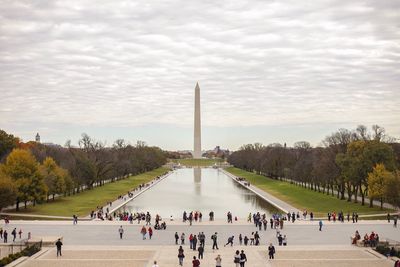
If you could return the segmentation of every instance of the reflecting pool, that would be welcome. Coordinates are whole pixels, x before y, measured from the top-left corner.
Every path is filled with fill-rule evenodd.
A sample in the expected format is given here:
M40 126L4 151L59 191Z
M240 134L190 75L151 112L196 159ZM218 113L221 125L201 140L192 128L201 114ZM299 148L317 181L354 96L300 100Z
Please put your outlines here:
M247 218L249 212L261 212L269 215L279 211L257 195L238 184L218 169L208 168L177 169L166 178L150 189L128 203L120 209L121 211L136 212L145 212L149 211L152 215L157 214L164 218L168 218L172 215L175 218L181 218L183 211L199 211L203 213L203 218L208 220L208 215L210 211L214 211L215 218L225 218L228 211L240 218Z

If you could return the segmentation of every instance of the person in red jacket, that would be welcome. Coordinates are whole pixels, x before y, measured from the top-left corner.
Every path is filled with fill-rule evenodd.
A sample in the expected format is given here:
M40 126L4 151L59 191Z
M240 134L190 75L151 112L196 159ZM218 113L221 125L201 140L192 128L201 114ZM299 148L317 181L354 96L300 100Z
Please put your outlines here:
M151 239L153 234L153 231L151 227L148 228L149 239Z
M193 262L192 260L193 267L200 267L200 261L195 257L197 256L193 256Z
M143 241L144 240L146 239L146 235L147 231L144 225L141 230L141 233L143 237Z

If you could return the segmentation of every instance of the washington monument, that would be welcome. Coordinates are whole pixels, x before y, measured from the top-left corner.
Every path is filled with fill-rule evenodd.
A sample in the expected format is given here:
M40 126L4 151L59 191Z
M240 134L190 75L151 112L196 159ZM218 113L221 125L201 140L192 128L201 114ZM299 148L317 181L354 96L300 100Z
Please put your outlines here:
M194 122L194 149L193 158L197 158L198 159L202 157L201 148L201 125L200 104L200 89L198 83L196 83L195 92L195 101Z

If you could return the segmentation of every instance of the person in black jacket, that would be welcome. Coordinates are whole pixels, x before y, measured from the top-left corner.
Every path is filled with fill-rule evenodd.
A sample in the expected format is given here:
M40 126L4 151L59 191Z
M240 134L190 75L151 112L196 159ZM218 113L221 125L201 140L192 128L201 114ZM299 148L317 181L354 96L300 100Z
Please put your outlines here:
M246 262L247 262L247 258L246 255L243 250L241 250L240 257L240 267L244 267Z
M60 256L62 256L61 249L63 244L59 238L58 240L55 245L56 245L57 249L57 257Z
M269 259L274 259L275 249L273 245L272 244L271 242L268 248Z

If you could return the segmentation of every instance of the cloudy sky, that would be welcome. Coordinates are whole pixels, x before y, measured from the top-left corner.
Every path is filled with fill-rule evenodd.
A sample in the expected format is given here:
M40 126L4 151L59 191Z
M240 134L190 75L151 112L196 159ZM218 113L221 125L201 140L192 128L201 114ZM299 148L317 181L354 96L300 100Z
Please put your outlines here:
M191 1L144 0L126 1L75 0L41 1L2 0L0 6L0 128L21 137L25 141L32 140L37 131L41 134L43 142L63 143L70 138L75 144L83 131L110 144L119 137L131 141L142 140L165 149L191 149L193 141L193 103L195 83L199 82L201 91L203 134L203 147L212 148L217 144L234 150L244 143L261 142L265 144L276 142L292 144L296 141L306 140L316 145L327 135L339 128L354 128L359 124L384 126L390 135L400 138L400 2L391 0L351 1L266 1L217 1L213 0Z

